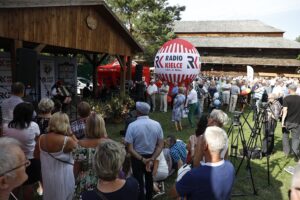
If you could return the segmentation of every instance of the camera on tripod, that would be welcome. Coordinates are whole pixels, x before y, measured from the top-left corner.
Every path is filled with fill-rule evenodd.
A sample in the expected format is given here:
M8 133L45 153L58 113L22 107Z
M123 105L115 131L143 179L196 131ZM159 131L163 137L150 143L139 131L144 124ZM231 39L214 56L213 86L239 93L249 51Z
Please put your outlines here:
M240 125L241 124L240 119L240 118L242 114L242 112L238 111L234 111L233 114L233 125L236 126Z
M267 102L263 102L260 104L260 108L265 109L268 107L269 103Z

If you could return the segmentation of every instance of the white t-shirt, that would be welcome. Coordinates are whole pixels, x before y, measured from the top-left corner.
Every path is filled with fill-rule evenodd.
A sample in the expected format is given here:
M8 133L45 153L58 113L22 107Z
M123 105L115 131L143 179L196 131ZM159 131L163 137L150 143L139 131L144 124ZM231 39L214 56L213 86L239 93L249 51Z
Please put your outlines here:
M158 92L158 89L156 85L154 83L153 85L149 85L147 89L147 93L150 95L151 95Z
M192 89L189 93L187 97L188 103L191 104L197 103L198 101L197 93L195 89Z
M167 163L163 153L163 150L158 157L155 159L159 161L159 163L157 171L159 173L164 173L168 174L169 172Z
M27 159L31 159L35 157L33 155L36 143L35 138L40 135L40 132L38 124L34 122L31 122L28 128L24 129L22 129L8 128L8 124L4 124L3 130L4 136L10 137L15 139L19 141L21 144L22 149L24 152Z

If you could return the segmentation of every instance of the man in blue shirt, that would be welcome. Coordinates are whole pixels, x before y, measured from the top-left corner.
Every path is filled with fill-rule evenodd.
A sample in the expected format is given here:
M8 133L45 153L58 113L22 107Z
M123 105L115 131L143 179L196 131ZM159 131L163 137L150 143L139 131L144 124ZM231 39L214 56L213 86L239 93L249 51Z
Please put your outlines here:
M160 124L156 121L150 119L148 115L150 110L150 105L144 102L137 102L136 105L137 114L137 118L134 122L130 123L126 132L125 141L128 146L128 151L131 155L131 160L133 175L139 183L140 192L139 196L139 200L152 200L153 184L152 169L153 161L158 157L162 150L163 146L163 132ZM144 193L144 185L146 189L146 196ZM145 182L143 181L145 176Z
M183 141L179 140L176 140L175 136L174 135L170 135L167 137L167 141L170 151L170 153L172 160L173 165L172 168L177 169L179 169L184 163L185 165L187 154L186 145Z
M210 200L225 200L230 199L231 192L235 178L235 174L233 165L227 160L223 160L220 156L221 152L225 145L228 139L226 134L224 130L216 126L212 126L207 128L204 135L200 137L200 143L201 149L205 158L205 162L201 163L200 167L194 168L185 174L176 184L171 193L174 197L177 196L182 196L187 197L188 200L209 199Z

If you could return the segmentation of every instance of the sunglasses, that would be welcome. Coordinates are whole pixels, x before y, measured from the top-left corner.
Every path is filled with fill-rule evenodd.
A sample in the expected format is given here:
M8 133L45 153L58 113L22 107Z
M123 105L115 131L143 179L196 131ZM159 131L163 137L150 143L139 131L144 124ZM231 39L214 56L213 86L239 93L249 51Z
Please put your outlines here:
M17 166L18 167L16 167L5 172L1 174L0 173L0 177L4 176L6 174L16 170L24 166L26 167L30 166L31 162L28 160L26 160L25 163L22 164Z

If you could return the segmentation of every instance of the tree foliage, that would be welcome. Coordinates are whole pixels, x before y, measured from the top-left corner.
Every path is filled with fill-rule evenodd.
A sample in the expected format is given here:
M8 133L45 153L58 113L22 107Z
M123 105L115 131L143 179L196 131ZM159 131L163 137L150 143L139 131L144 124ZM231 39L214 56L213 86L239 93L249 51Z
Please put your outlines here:
M298 37L297 36L295 40L298 42L300 42L300 34ZM300 53L297 58L299 61L300 59Z
M175 20L180 20L180 13L185 10L185 6L170 6L166 0L107 0L107 2L111 8L123 22L129 30L129 31L138 42L143 46L144 50L144 54L139 56L147 61L148 63L152 63L155 55L160 46L167 41L175 37L173 30L173 24Z
M297 36L295 40L298 42L300 42L300 34L298 37Z

